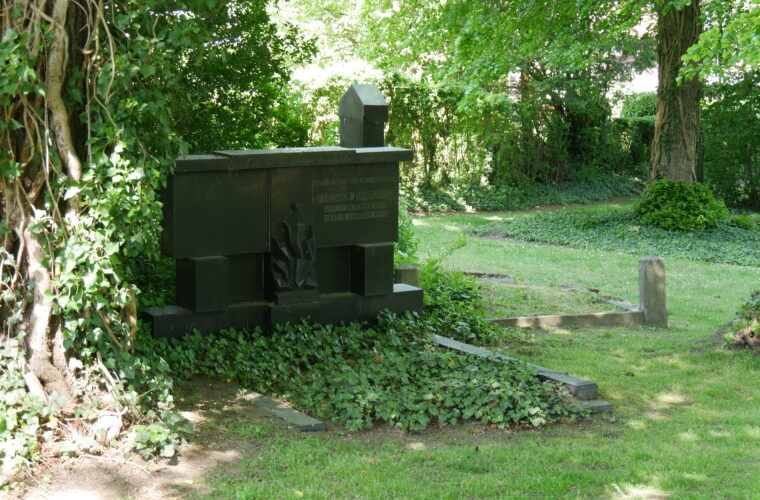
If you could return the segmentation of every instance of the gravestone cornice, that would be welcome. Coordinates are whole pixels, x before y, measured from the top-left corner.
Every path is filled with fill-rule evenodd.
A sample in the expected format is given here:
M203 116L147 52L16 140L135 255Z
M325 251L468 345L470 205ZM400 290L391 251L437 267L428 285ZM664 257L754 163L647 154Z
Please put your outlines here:
M313 147L311 148L293 148L228 151L216 151L212 154L183 156L177 159L175 172L223 171L299 167L308 166L312 167L344 165L356 165L411 161L414 153L410 149L390 147L350 148L334 147Z

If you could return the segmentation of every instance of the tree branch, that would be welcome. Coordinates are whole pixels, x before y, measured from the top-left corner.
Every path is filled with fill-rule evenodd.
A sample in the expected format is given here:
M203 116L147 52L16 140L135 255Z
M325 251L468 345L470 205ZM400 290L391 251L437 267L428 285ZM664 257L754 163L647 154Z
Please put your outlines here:
M66 69L68 39L65 28L66 21L70 0L56 0L53 6L52 17L54 25L55 34L48 53L46 81L46 94L47 104L50 114L50 124L61 159L70 179L76 182L81 181L82 171L82 166L74 145L67 110L62 97L62 91ZM78 195L68 199L68 213L76 213L78 209Z

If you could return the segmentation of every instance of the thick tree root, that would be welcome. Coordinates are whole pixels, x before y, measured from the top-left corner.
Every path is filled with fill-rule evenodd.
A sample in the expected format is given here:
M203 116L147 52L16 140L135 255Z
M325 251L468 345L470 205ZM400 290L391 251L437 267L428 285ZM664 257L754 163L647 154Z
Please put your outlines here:
M51 396L56 393L62 399L64 412L70 411L74 403L74 399L69 388L69 385L61 372L47 359L37 356L30 359L28 364L31 371L44 388L46 394Z

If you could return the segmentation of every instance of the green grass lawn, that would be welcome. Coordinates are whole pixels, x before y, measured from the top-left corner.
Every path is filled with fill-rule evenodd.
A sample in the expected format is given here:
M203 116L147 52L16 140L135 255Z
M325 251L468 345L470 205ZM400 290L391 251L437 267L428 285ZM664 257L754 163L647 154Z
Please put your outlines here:
M484 298L484 306L489 318L505 318L515 316L520 316L550 314L571 314L590 313L606 311L623 311L624 309L604 301L599 294L585 288L576 287L535 285L524 283L510 283L496 282L491 279L476 279Z
M199 488L187 493L202 498L634 498L757 498L760 494L760 359L751 354L718 350L708 337L729 319L752 290L760 287L760 268L668 257L666 261L670 329L650 328L537 332L524 340L503 347L511 354L528 361L597 381L601 397L615 404L613 417L597 417L585 422L554 425L544 429L503 431L470 425L406 434L384 428L350 435L336 431L303 436L288 430L241 434L240 439L256 440L257 448L239 461L210 471ZM508 274L527 287L541 286L549 291L558 285L593 287L603 293L636 302L638 291L637 255L535 244L511 240L487 240L467 236L472 228L505 218L530 216L497 213L432 216L415 219L423 256L441 255L441 249L464 236L468 242L442 261L453 270ZM527 315L538 311L526 300Z

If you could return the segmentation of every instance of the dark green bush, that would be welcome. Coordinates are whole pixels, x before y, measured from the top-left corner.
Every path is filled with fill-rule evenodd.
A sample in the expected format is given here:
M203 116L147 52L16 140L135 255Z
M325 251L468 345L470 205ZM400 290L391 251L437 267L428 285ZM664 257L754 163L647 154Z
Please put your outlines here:
M702 115L702 125L704 140L704 178L729 205L742 205L760 209L760 127L760 71L746 74L744 79L734 84L718 85L707 88L707 103L704 107Z
M757 223L754 218L748 215L741 214L737 215L733 215L731 218L731 224L736 227L742 229L751 231L757 229L758 227Z
M618 138L620 154L616 171L620 174L641 177L645 176L648 170L648 165L653 137L656 109L656 92L643 92L625 96L622 103L621 116L613 120L615 132Z
M654 134L655 116L647 116L643 117L623 117L613 120L615 132L618 138L621 155L618 160L619 164L616 171L623 174L642 177L647 173L651 150L651 146Z
M723 202L716 199L710 190L702 184L697 183L691 184L663 179L653 183L645 190L636 206L635 210L641 223L673 231L704 230L717 227L719 223L728 218L728 212Z
M625 96L622 103L621 116L627 118L631 118L650 117L656 115L656 104L657 96L655 92L641 92Z

